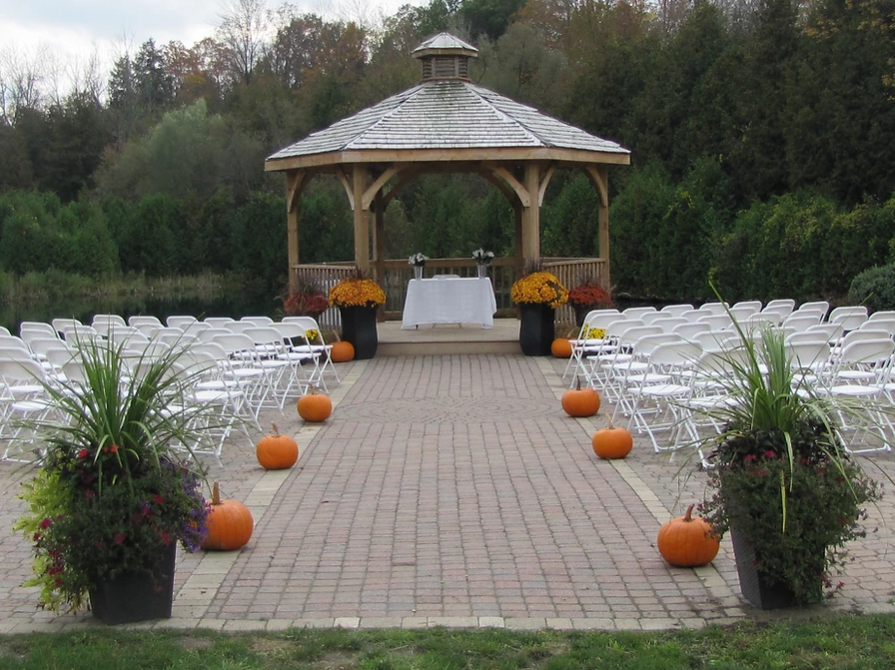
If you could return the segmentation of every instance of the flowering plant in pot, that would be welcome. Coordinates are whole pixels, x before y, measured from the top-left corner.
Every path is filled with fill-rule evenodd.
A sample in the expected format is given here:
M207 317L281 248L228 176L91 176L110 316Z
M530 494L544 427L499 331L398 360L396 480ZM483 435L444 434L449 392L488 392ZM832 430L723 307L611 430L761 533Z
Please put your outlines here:
M520 329L519 340L523 355L544 356L551 355L551 346L555 336L555 309L565 303L568 298L568 292L556 276L533 265L531 270L513 284L510 298L520 306Z
M342 325L342 339L353 345L356 359L367 359L373 357L378 347L378 335L376 323L376 309L387 301L385 292L374 280L367 278L357 268L354 273L341 281L330 290L330 304L339 308Z
M200 440L199 431L212 428L218 415L209 407L191 401L188 389L193 374L179 365L176 351L157 358L128 359L123 349L108 343L82 343L78 375L70 363L66 368L68 379L45 386L56 416L33 425L45 455L41 469L25 485L21 495L29 508L14 525L34 547L34 576L24 585L38 587L38 605L58 612L64 608L76 612L91 603L95 614L110 624L170 616L175 548L178 541L187 551L197 551L204 537L208 505L202 493L204 480L201 468L191 457L190 447ZM146 593L131 593L126 614L111 611L105 589L134 582L148 584ZM147 603L146 615L136 610Z
M490 265L493 261L496 255L490 250L487 251L482 248L478 248L472 253L472 257L477 265L486 266Z
M590 276L583 276L578 284L569 291L568 301L576 313L576 317L579 327L583 324L584 317L591 310L611 307L613 303L610 291L605 288L600 281Z
M880 488L848 454L836 424L840 412L850 412L848 405L835 406L798 371L779 328L764 328L758 341L738 326L739 342L722 356L713 384L720 384L728 401L715 405L710 413L724 428L720 436L708 438L715 447L708 460L713 466L709 471L708 494L699 512L721 536L731 530L742 594L757 607L770 608L817 602L839 588L832 577L847 558L846 543L864 534L865 504L880 499Z

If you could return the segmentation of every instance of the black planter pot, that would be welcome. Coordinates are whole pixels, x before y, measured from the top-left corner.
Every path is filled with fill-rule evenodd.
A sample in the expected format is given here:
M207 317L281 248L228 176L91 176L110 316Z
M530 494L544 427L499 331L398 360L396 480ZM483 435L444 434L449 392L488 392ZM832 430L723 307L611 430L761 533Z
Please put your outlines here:
M108 625L113 625L159 619L170 618L172 613L176 551L176 543L172 542L165 550L154 570L121 574L113 578L101 577L89 592L93 615Z
M758 571L754 547L747 536L731 528L730 533L735 555L735 561L739 578L742 595L754 606L761 609L777 609L796 606L795 593L786 585L772 582L763 574Z
M538 303L522 303L519 305L520 311L520 328L519 339L523 354L530 356L551 356L551 346L555 336L555 327L554 322L555 310L546 304Z
M340 307L342 326L342 339L352 344L355 350L355 359L369 359L374 357L378 346L377 311L377 307Z

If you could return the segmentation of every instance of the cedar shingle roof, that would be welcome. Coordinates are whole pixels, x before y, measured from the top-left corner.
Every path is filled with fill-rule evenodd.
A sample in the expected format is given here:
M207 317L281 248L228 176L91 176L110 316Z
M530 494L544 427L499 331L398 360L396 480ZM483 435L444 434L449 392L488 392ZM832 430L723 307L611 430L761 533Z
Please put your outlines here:
M466 81L449 80L424 82L359 112L274 153L269 160L324 153L360 150L503 148L555 148L626 154L631 153L617 143L594 136L576 127L543 114L532 108Z

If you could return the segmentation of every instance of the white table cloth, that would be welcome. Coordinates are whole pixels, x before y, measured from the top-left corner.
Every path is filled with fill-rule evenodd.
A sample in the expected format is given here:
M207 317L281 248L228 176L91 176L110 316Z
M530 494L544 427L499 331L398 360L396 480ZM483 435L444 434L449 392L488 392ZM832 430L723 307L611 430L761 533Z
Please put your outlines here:
M434 278L432 279L413 279L409 281L403 314L402 329L408 329L424 324L452 324L477 323L486 328L493 327L493 316L497 308L493 289L490 278Z

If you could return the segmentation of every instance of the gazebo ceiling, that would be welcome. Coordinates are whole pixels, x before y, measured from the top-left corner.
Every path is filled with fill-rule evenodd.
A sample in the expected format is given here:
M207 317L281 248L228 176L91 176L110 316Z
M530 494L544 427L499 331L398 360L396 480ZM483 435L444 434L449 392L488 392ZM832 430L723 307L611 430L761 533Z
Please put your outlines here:
M475 48L443 32L414 50L414 56L422 59L424 72L430 72L430 78L276 152L264 164L268 172L351 163L408 162L454 162L496 160L539 160L593 163L630 164L630 152L617 143L594 136L578 128L470 82L463 76L464 62L475 55ZM441 67L439 60L457 61L458 68Z

